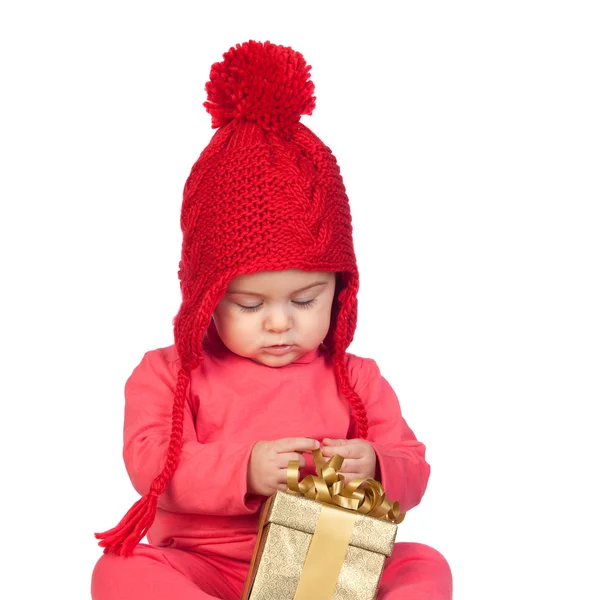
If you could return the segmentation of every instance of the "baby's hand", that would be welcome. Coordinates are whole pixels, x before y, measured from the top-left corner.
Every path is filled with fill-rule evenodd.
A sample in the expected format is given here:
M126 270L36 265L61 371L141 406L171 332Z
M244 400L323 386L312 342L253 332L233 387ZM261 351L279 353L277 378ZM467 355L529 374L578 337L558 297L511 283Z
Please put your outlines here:
M346 482L360 478L374 478L377 466L377 458L373 448L367 441L360 439L334 439L324 438L322 445L322 452L324 457L329 458L336 454L342 456L344 460L340 474L344 476Z
M319 448L319 441L308 438L284 438L271 441L259 441L254 445L248 465L247 484L248 493L266 496L270 496L278 490L285 490L287 486L287 468L289 460L298 460L301 468L305 467L305 460L301 453Z

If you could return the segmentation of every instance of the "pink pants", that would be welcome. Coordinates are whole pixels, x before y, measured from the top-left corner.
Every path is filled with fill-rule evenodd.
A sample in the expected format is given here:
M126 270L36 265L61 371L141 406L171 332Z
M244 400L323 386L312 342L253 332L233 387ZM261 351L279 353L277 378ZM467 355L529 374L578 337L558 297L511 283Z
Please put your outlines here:
M96 565L92 577L92 600L164 600L168 599L185 600L240 600L245 577L249 567L247 563L200 555L194 552L139 544L131 557L124 558L111 554L103 555ZM411 543L397 543L393 553L386 563L377 600L450 600L452 596L452 578L448 564L440 553L426 545Z

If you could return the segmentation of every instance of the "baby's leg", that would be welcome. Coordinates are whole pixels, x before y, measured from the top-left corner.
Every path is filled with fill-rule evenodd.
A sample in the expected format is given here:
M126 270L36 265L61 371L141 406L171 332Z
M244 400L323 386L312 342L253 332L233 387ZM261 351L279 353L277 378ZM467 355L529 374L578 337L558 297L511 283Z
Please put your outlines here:
M120 557L113 554L103 555L96 564L92 577L91 591L93 600L165 600L169 599L186 600L237 600L241 594L235 585L230 584L225 574L209 563L199 554L176 549L155 547L140 543L130 557Z
M391 556L386 563L383 573L377 600L452 600L452 578L449 566L444 557L437 551L426 545L414 543L397 543Z

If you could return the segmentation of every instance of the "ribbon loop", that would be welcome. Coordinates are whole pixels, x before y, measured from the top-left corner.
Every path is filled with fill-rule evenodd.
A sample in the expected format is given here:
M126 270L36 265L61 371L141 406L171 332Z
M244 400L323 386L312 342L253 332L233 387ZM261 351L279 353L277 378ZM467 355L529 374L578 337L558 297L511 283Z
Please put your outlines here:
M346 484L343 476L338 473L345 459L339 455L335 455L326 462L320 449L312 451L317 475L307 475L303 480L299 482L299 461L289 461L287 469L287 492L303 496L307 498L353 511L397 524L402 523L406 513L401 513L399 503L390 501L386 496L381 483L372 478L361 478L352 480Z

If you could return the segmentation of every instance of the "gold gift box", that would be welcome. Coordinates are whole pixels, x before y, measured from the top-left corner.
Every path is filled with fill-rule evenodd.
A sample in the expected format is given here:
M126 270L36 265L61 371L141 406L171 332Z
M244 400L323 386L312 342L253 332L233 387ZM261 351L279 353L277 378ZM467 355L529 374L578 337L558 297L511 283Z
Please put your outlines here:
M313 600L372 600L376 597L385 560L393 551L398 524L308 499L300 495L277 491L263 507L255 549L242 600L299 600L304 597ZM321 529L321 539L325 546L312 561L314 571L305 574L304 590L301 594L298 589L317 524L321 528L324 519L319 523L323 511L328 511L327 518L333 517L332 529ZM340 548L340 540L335 540L336 518L347 519L351 518L348 543ZM343 563L338 571L332 569L324 574L319 569L336 550L342 550Z

